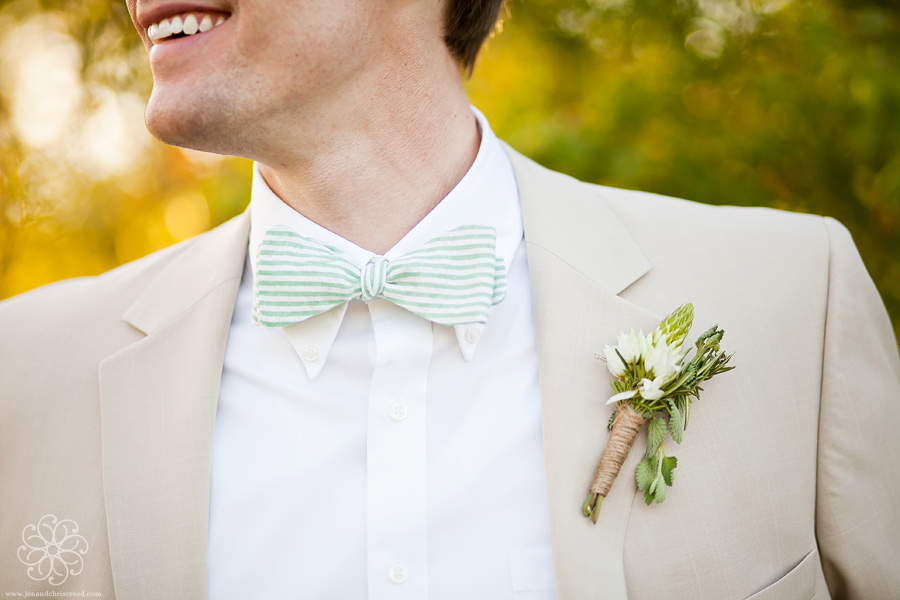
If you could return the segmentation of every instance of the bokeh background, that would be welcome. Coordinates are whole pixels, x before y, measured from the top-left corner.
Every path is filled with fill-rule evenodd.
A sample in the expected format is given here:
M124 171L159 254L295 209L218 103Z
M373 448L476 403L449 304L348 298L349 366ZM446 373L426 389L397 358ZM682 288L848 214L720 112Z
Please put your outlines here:
M758 205L833 216L848 225L900 334L900 3L886 0L513 0L497 34L490 41L468 86L473 103L486 114L496 132L522 152L548 166L591 182L657 192L713 204ZM0 0L0 299L58 279L97 274L218 225L243 210L249 198L250 165L247 161L180 150L154 141L143 127L142 111L152 84L145 49L135 33L122 0Z

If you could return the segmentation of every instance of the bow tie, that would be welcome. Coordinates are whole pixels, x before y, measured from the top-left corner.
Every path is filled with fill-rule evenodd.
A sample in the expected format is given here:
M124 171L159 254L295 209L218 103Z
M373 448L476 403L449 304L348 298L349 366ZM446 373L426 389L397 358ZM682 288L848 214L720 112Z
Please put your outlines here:
M506 292L506 275L503 260L496 256L496 231L487 226L463 226L432 239L417 249L391 261L377 255L361 268L343 251L314 239L302 236L281 225L267 231L259 247L254 280L253 321L265 327L281 327L300 322L357 298L367 302L376 297L382 297L430 321L444 325L486 323L491 307L504 299Z

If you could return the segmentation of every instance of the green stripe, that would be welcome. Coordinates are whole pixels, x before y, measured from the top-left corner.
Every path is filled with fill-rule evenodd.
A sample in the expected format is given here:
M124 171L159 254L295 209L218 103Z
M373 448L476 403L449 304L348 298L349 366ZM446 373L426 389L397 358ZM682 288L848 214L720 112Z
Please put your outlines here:
M459 231L478 230L485 230L493 232L494 228L486 225L470 224L466 225L462 225L448 231L448 233L451 233Z
M334 284L323 282L298 281L298 280L289 281L281 280L259 280L259 285L262 286L289 287L308 287L313 286L340 289L352 289L355 285L351 283L339 284Z
M424 292L399 291L393 289L386 288L383 294L387 297L408 298L434 298L453 301L462 300L473 298L488 299L492 297L493 292L490 288L486 290L475 292L469 294L453 295L437 292L432 293Z
M315 306L333 305L334 301L324 300L296 300L288 302L274 302L260 300L259 305L262 306L292 306L297 308Z
M304 254L280 251L265 251L261 250L258 254L258 261L264 256L284 259L289 258L301 259L303 265L312 264L327 264L337 262L354 270L359 271L358 265L348 259L340 257L336 257L329 255L308 255Z
M258 277L275 276L288 276L297 278L301 280L306 279L311 279L310 275L314 274L315 278L321 277L329 279L338 279L346 281L354 281L358 279L358 275L353 277L351 273L349 277L330 271L323 271L315 270L305 271L301 270L269 271L263 271L261 270L256 272ZM344 271L340 266L333 266L337 271ZM305 273L308 277L302 277Z
M409 252L400 258L405 258L413 256L418 256L424 254L431 254L443 252L450 252L460 250L476 250L480 249L489 250L494 250L496 244L465 244L467 245L451 246L425 247ZM495 255L493 252L487 255L492 259L496 258Z
M284 321L290 319L295 319L298 317L307 318L319 314L324 311L310 310L305 311L296 311L274 312L270 312L264 311L259 313L260 321Z
M494 261L495 255L492 253L481 253L461 255L453 254L449 254L442 249L439 254L431 258L425 257L411 253L391 263L397 265L404 264L413 259L423 259L429 261L439 260L444 259L466 261L478 261L479 265L494 267Z
M332 246L314 238L309 238L296 233L288 228L280 228L276 227L268 231L264 237L264 242L271 236L292 238L304 243L308 243L312 246L317 248L319 247L327 249L335 253L343 253L338 247Z
M407 269L421 269L428 273L434 270L449 270L453 271L479 269L483 269L490 270L491 274L495 271L494 266L483 263L478 263L459 265L440 263L430 261L426 262L401 262L391 266L391 272Z
M264 239L259 248L292 248L316 253L317 254L339 256L341 255L327 247L314 244L301 240L282 240Z
M331 307L327 305L323 305L318 309L314 309L290 311L266 311L262 310L258 313L260 317L284 319L285 318L289 318L301 316L310 316L319 314L324 311L325 308Z
M425 244L424 246L429 246L441 244L449 242L484 239L496 239L496 234L492 231L488 232L478 232L472 233L460 232L456 234L450 233L434 238Z
M441 275L415 271L407 273L392 274L388 281L394 282L411 277L436 278L441 280L458 281L472 281L481 278L488 278L493 280L493 276L488 273L475 273L458 275L448 274ZM430 284L422 282L424 286ZM404 281L403 285L408 285Z
M458 290L464 290L469 289L476 285L480 287L485 286L492 287L493 285L490 281L476 282L470 281L474 278L466 278L467 282L462 284L442 283L415 281L405 281L401 284L403 288L416 288L435 289ZM395 283L392 281L388 281L388 284ZM453 295L447 294L448 298Z
M322 296L347 297L350 292L326 292L304 291L287 291L265 290L259 295L266 297L290 297L307 295L311 296L320 295Z
M294 301L284 301L262 300L258 301L258 306L267 306L271 307L288 306L306 306L316 304L326 305L327 304L339 304L347 301L341 296L334 298L306 302Z

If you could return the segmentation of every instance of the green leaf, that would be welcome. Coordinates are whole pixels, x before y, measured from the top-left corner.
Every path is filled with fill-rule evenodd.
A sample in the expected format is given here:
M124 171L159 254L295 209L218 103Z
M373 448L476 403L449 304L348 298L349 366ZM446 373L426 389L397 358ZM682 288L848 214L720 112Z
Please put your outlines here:
M655 492L654 496L655 502L660 503L665 500L666 487L660 480L659 484L655 488Z
M670 406L671 412L669 423L669 427L672 438L676 443L680 444L683 436L684 424L683 416L676 403L672 402Z
M648 426L648 454L655 453L660 444L662 443L666 435L666 420L662 417L654 417L650 422Z
M636 468L636 481L639 490L646 490L655 476L655 469L651 462L650 457L644 457L638 464Z
M646 504L649 505L653 502L654 496L654 494L652 494L648 491L644 491L644 499Z
M708 338L709 338L715 334L719 326L715 325L702 333L697 339L695 344L698 349L702 347Z
M677 464L677 457L666 457L662 459L661 470L663 478L667 486L673 486L673 471Z

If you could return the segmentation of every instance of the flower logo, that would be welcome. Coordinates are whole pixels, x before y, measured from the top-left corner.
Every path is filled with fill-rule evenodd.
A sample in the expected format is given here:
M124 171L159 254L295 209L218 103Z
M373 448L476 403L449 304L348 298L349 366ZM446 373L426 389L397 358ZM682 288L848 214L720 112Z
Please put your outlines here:
M58 520L56 516L49 514L41 518L36 525L29 525L24 528L22 536L24 544L18 548L17 555L20 561L28 567L27 573L30 578L37 581L47 580L52 586L58 586L65 582L69 575L78 576L83 570L83 556L88 550L88 544L84 537L78 534L78 525L72 520Z

